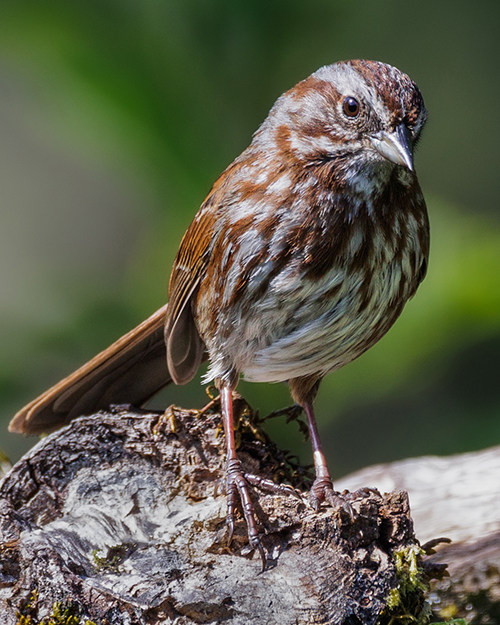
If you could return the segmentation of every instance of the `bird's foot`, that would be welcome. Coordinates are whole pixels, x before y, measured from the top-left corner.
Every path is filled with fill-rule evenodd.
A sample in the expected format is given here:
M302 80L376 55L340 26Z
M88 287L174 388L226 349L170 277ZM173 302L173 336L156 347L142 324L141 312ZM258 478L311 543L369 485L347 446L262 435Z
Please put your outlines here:
M360 499L370 497L374 497L380 500L382 497L378 489L370 487L363 487L352 492L344 491L341 496L350 501L354 501Z
M242 468L241 462L238 458L233 458L227 462L227 517L226 521L228 528L228 545L230 545L233 537L235 520L235 512L239 496L243 513L247 527L248 540L251 547L259 553L262 564L262 571L266 569L267 560L265 552L261 542L257 526L257 520L253 503L251 497L249 484Z
M245 473L244 476L247 482L256 487L269 492L280 495L291 495L301 500L302 500L302 493L291 486L283 484L279 484L269 479L254 475Z
M319 510L321 503L325 502L334 508L343 511L349 516L351 520L354 518L354 512L352 506L343 495L334 490L332 482L329 476L316 477L310 490L308 498L311 505L317 512Z

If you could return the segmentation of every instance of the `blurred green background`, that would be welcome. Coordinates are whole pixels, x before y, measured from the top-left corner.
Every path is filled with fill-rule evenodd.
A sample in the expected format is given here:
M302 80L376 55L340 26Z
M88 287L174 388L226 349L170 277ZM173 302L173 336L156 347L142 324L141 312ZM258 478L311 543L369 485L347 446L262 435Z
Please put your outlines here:
M217 175L244 149L278 95L322 65L346 58L371 58L391 63L410 74L422 91L431 116L416 158L420 181L428 201L432 230L431 262L427 279L389 335L359 360L325 379L317 401L318 420L333 471L336 477L366 464L423 454L446 454L500 444L500 214L499 209L500 3L482 0L401 1L263 0L2 0L0 11L0 447L14 460L35 441L6 433L7 424L16 409L88 359L165 302L170 267L182 235ZM263 414L290 403L286 386L241 384L240 390ZM202 406L207 398L196 380L184 388L170 389L156 403ZM282 420L271 426L283 445L310 459L295 424L284 427Z

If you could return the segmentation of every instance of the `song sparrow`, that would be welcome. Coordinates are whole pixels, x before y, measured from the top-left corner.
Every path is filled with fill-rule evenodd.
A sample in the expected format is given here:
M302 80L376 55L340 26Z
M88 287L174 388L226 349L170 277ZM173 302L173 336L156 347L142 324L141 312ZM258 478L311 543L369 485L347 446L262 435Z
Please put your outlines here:
M427 116L420 90L410 78L394 67L378 62L354 60L323 67L280 97L254 136L251 144L219 177L184 236L171 274L168 304L99 355L20 411L11 422L10 430L31 434L54 429L74 418L120 402L141 405L170 381L184 385L194 377L201 362L208 356L210 366L204 381L214 380L220 390L227 449L227 484L229 533L231 538L238 493L251 542L264 559L248 484L235 449L231 397L240 376L259 382L287 381L294 400L304 407L312 440L316 477L309 499L316 509L323 500L349 510L349 504L334 491L321 446L313 412L313 402L323 376L360 356L388 331L425 275L429 244L429 229L425 203L413 167L412 153Z

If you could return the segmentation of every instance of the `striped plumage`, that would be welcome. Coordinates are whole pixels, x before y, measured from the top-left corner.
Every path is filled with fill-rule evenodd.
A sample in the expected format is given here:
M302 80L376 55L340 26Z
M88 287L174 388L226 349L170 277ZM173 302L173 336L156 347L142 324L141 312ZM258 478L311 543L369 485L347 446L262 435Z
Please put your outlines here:
M407 122L416 142L426 117L420 94L408 77L385 65L360 62L324 67L280 98L248 148L220 177L195 220L209 219L204 231L207 242L204 274L193 302L198 329L207 347L211 364L207 377L232 382L241 373L251 381L289 381L306 376L322 376L361 355L388 330L425 275L429 236L426 206L415 173L384 159L367 141L367 135ZM350 82L349 93L366 95L370 117L361 124L339 124L338 101L342 96L339 85ZM387 90L376 89L375 79ZM189 231L183 243L191 245ZM294 393L298 402L308 399Z
M221 390L221 401L227 441L228 519L231 535L238 492L252 543L263 556L247 482L234 448L231 396L241 374L252 381L287 381L295 400L305 408L311 433L317 477L309 498L316 508L323 499L350 512L350 505L334 492L315 425L312 403L323 375L357 358L388 331L425 275L429 246L429 229L426 207L413 166L412 154L427 116L420 91L410 78L390 65L369 61L349 61L323 67L279 98L248 147L219 177L183 238L170 279L168 305L101 354L20 411L11 423L11 430L32 433L54 429L79 414L87 414L115 402L140 405L171 380L182 385L192 379L206 356L211 363L205 381L214 380Z

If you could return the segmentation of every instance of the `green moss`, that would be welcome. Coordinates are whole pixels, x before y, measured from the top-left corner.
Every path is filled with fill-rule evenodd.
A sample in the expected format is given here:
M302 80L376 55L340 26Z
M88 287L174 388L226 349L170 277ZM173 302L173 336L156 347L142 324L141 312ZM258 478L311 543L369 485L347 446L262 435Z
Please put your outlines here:
M425 600L425 595L429 588L429 580L421 565L421 558L425 553L417 544L402 548L394 552L393 556L398 583L396 588L391 589L387 599L387 604L380 617L377 625L428 625L431 614L430 606Z
M72 601L59 602L54 602L51 614L39 620L37 616L38 612L38 593L35 589L31 594L27 601L24 602L17 614L18 620L16 625L97 625L92 621L88 620L82 621L79 615L80 611L78 604Z
M79 611L73 603L61 603L60 601L56 601L52 607L52 614L46 619L42 619L42 623L40 625L63 625L83 625L83 624L76 612ZM92 621L86 620L84 625L95 625Z
M109 548L105 556L99 556L101 549L96 549L92 550L92 557L96 570L100 572L104 571L108 572L119 573L119 567L127 556L136 546L135 544L131 543L116 545Z

